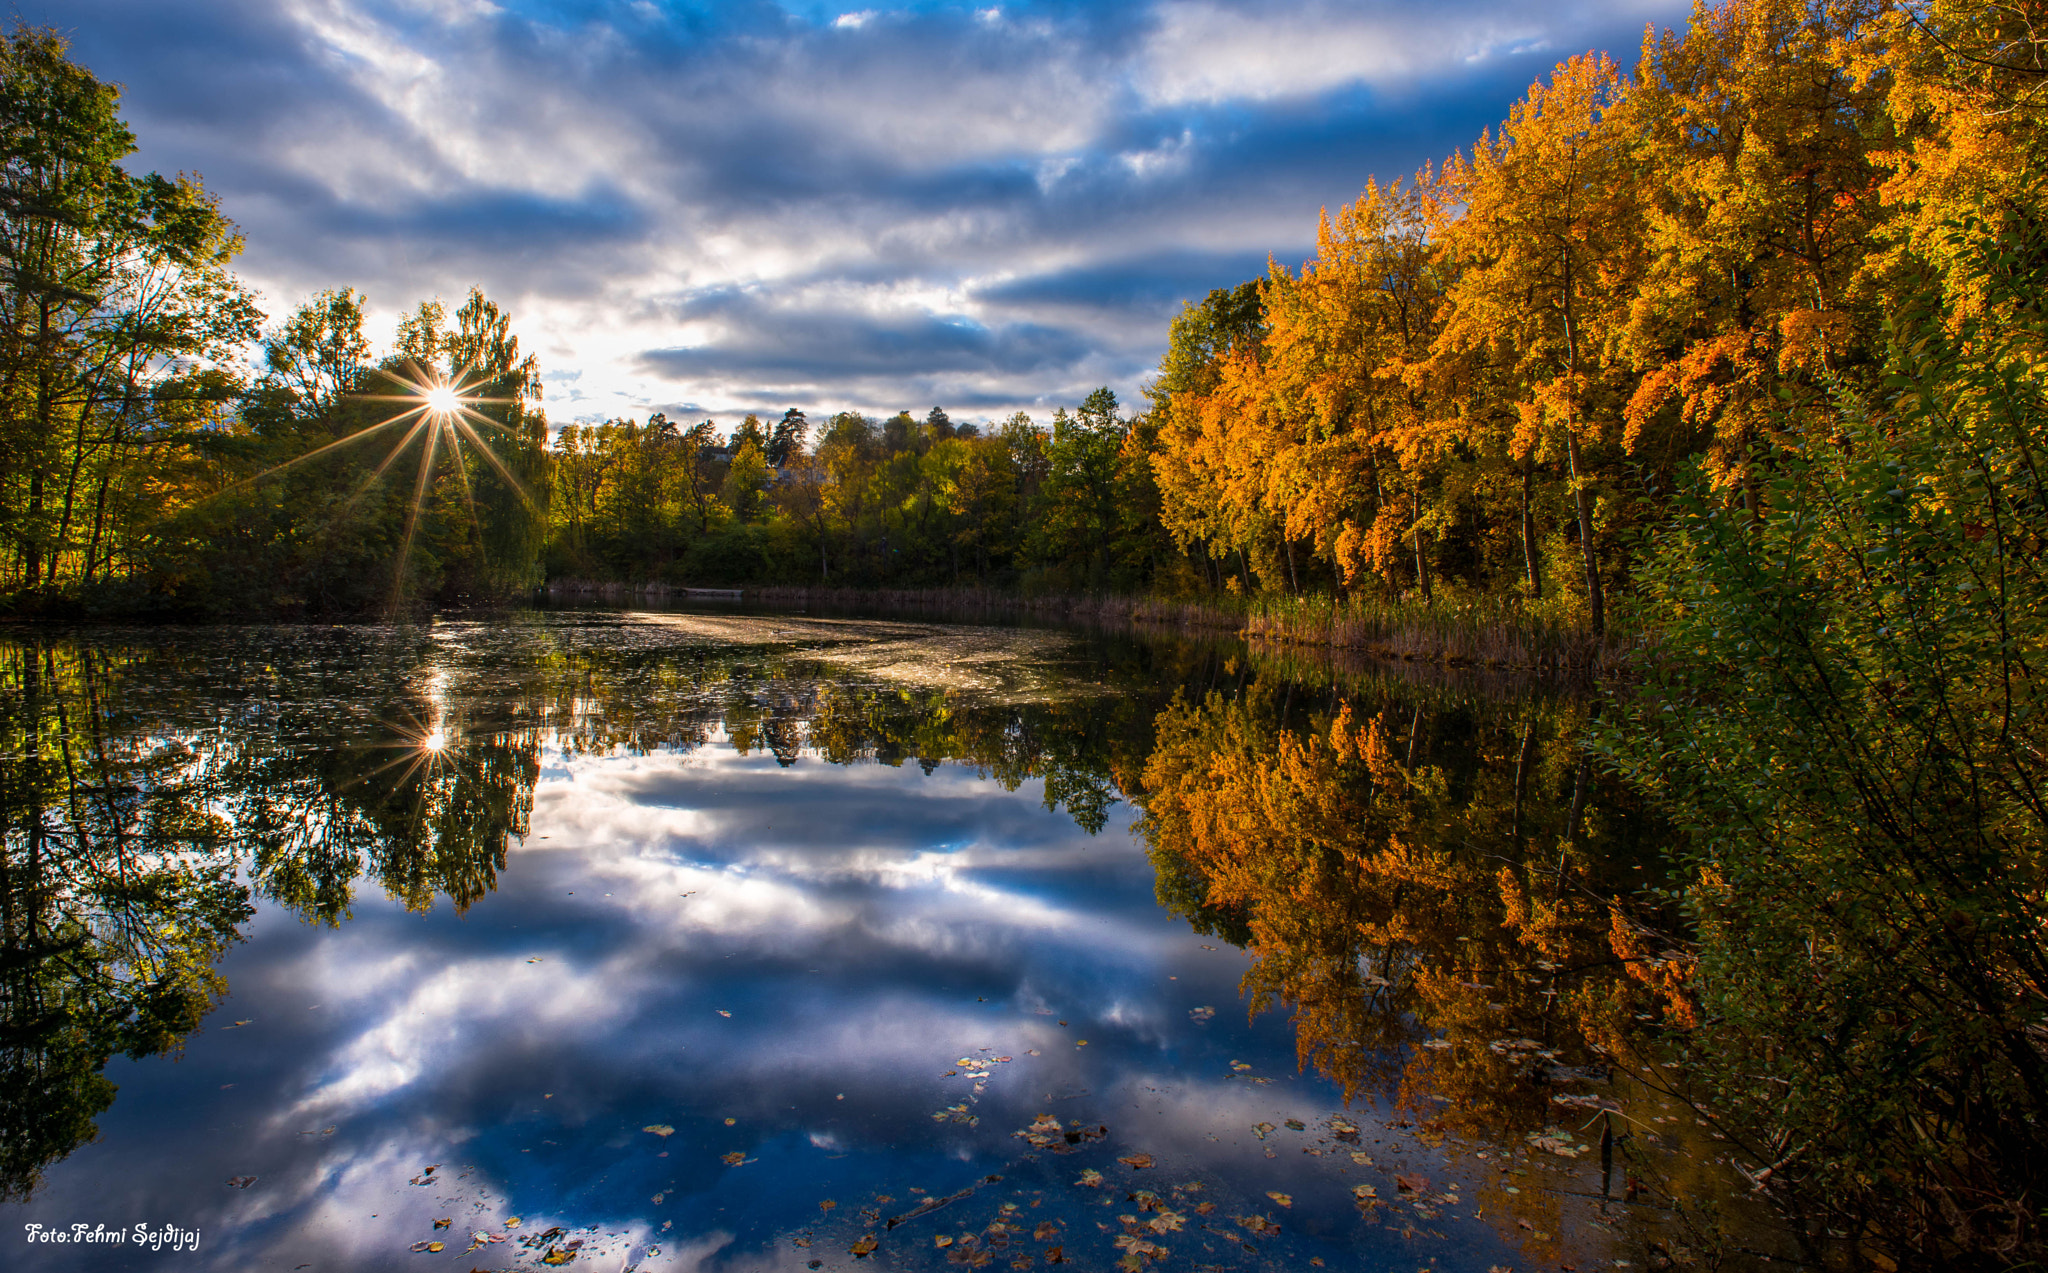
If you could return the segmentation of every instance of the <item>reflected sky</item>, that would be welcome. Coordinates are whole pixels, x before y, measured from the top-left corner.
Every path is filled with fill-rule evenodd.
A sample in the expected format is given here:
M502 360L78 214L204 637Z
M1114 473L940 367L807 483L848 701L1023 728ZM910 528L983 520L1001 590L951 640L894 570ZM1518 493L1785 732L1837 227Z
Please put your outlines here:
M530 813L509 813L495 885L465 906L402 900L366 876L332 924L258 894L257 911L219 967L230 989L177 1057L115 1058L105 1072L120 1089L93 1142L51 1166L34 1197L6 1205L14 1224L178 1227L202 1234L198 1253L15 1244L9 1266L56 1269L529 1269L730 1269L1043 1267L1055 1256L1077 1267L1485 1269L1520 1257L1482 1218L1481 1180L1379 1105L1353 1106L1358 1135L1338 1139L1339 1087L1298 1067L1285 1013L1249 1018L1238 989L1246 954L1160 908L1132 805L1118 799L1093 835L1032 776L1006 782L970 759L824 759L821 695L853 692L884 734L890 712L1002 712L1037 694L1092 720L1153 711L1174 686L1105 674L1115 661L1080 636L890 625L829 631L777 622L566 616L384 635L242 634L211 692L180 662L191 726L242 686L241 730L263 720L307 749L334 746L320 720L395 721L389 686L408 686L415 728L445 728L447 766L475 766L486 735L532 742ZM694 740L651 746L605 744L590 722L622 709L595 686L609 676L639 704L661 684L702 728ZM1420 1210L1388 1217L1357 1206L1359 1185L1395 1197L1394 1172L1426 1176ZM755 737L777 712L810 713L808 741L778 756ZM1089 1135L1039 1148L1018 1134L1045 1115ZM998 733L1051 727L1026 713L989 717ZM561 665L580 650L570 688L527 673Z

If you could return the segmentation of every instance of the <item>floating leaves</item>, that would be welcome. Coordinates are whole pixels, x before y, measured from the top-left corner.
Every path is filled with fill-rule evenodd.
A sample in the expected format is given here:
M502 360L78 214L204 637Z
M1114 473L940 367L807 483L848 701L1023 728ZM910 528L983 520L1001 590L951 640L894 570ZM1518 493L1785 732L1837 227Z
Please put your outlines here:
M1393 1178L1398 1190L1420 1194L1427 1190L1430 1182L1427 1178L1418 1174L1408 1174L1396 1173Z
M879 1246L879 1240L872 1234L867 1234L854 1242L850 1248L850 1252L858 1258L864 1258L874 1252Z
M743 1151L733 1151L721 1155L721 1161L728 1166L734 1166L741 1165L745 1160L745 1155Z
M1198 1024L1205 1024L1215 1017L1215 1009L1211 1006L1201 1006L1191 1010L1188 1015L1192 1021Z
M237 1176L228 1178L225 1183L227 1187L235 1189L247 1189L255 1183L259 1177L253 1176Z
M1282 1208L1291 1208L1293 1202L1291 1195L1282 1192L1268 1191L1266 1195Z
M674 1134L675 1130L674 1126L663 1124L656 1124L643 1127L643 1132L653 1134L664 1139Z
M1255 1234L1266 1236L1276 1235L1281 1231L1279 1226L1263 1215L1248 1215L1235 1218L1235 1222L1241 1227Z
M1263 1121L1254 1125L1253 1130L1257 1138L1262 1141L1266 1139L1267 1135L1276 1128L1273 1124Z
M1532 1147L1564 1158L1575 1158L1581 1153L1587 1151L1587 1146L1573 1144L1570 1134L1559 1128L1551 1127L1537 1133L1531 1133L1525 1138Z
M1081 1175L1074 1183L1079 1186L1093 1188L1099 1187L1102 1183L1104 1178L1099 1171L1091 1168L1083 1171Z
M411 1245L410 1250L415 1253L439 1253L445 1249L445 1243L438 1241L420 1241Z
M1120 1268L1130 1271L1141 1269L1146 1263L1162 1259L1169 1254L1168 1249L1134 1233L1126 1233L1115 1238L1115 1246L1125 1254L1117 1261Z
M434 1220L433 1225L434 1229L439 1230L449 1228L452 1224L452 1217L450 1218L443 1218Z
M1022 1138L1035 1148L1048 1149L1064 1143L1065 1131L1059 1119L1051 1114L1041 1114L1027 1127L1012 1134L1016 1137Z
M1135 1170L1152 1168L1154 1164L1153 1157L1147 1153L1137 1153L1117 1158L1118 1162Z
M730 1019L732 1016L732 1012L722 1009L717 1010L717 1014L724 1018Z

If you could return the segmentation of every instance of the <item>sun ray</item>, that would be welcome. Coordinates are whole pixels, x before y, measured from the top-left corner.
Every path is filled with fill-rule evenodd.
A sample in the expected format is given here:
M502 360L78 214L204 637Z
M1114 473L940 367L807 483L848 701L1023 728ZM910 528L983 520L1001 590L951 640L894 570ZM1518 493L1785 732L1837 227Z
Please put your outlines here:
M471 441L484 458L507 484L514 490L529 509L536 507L535 501L524 486L480 435L463 418L457 417L451 421L455 428Z
M291 459L280 463L214 492L201 501L216 499L337 449L360 441L402 422L408 417L421 414L426 409L422 406L363 429Z
M394 604L403 597L405 578L411 548L438 453L438 443L441 430L430 425L426 433L426 440L412 502L407 518L394 580Z
M482 523L477 511L466 467L456 447L455 441L451 436L450 449L454 459L453 467L459 479L464 501L470 516L471 525L475 535L479 559L487 564L487 547L484 540ZM452 433L454 427L460 424L459 418L443 420L441 428Z

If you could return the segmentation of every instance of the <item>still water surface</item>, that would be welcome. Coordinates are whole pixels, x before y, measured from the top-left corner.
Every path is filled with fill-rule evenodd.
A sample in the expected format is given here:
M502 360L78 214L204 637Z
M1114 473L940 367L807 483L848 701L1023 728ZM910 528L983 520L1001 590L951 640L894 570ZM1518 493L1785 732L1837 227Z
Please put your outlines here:
M1699 1176L1683 1110L1635 1081L1635 1036L1670 1012L1653 954L1617 962L1611 897L1642 889L1656 831L1571 748L1583 705L1510 690L1353 677L1266 662L1242 649L1065 632L769 615L569 612L402 628L85 632L0 642L6 687L5 1090L0 1092L0 1244L7 1268L152 1270L1030 1268L1520 1269L1655 1264L1688 1238L1654 1202ZM122 1230L127 1244L28 1242L31 1227Z

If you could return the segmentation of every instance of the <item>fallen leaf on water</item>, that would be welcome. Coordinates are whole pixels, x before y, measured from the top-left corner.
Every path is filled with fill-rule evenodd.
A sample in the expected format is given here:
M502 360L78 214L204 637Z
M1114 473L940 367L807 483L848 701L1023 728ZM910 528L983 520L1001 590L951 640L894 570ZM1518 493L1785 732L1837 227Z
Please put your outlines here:
M1027 1049L1027 1054L1034 1056L1041 1055L1038 1049Z
M1353 1152L1351 1155L1352 1161L1357 1164L1368 1166L1372 1165L1372 1160L1370 1156L1363 1152Z
M543 958L539 957L534 957L524 961L530 964L537 964L543 962Z
M550 1247L542 1259L542 1263L551 1266L561 1266L571 1262L578 1256L575 1251L566 1250Z
M1100 1172L1094 1169L1084 1169L1081 1175L1074 1183L1081 1186L1093 1188L1099 1187L1102 1182L1103 1178Z
M427 1243L426 1250L430 1253L438 1253L444 1250L444 1243L437 1241Z
M793 1245L800 1248L808 1248L811 1244L811 1240L806 1237L798 1237L793 1240Z
M727 1126L732 1126L736 1125L736 1118L730 1117L724 1118L724 1124Z
M245 1026L253 1023L253 1019L247 1020L238 1020L229 1025L221 1028L226 1029L232 1029Z
M1047 1249L1044 1256L1046 1264L1062 1264L1067 1262L1063 1249L1063 1245L1057 1245Z
M718 1015L725 1018L731 1018L732 1014L729 1010L717 1010Z
M1205 1201L1196 1205L1194 1209L1197 1214L1206 1216L1212 1213L1216 1210L1216 1203Z
M227 1187L238 1189L246 1189L256 1182L257 1176L237 1176L229 1178L226 1182Z
M661 1205L665 1198L665 1191L652 1195L651 1202L656 1205Z
M1370 1184L1361 1184L1353 1187L1354 1197L1361 1202L1376 1199L1377 1195L1375 1187Z
M1230 1064L1233 1071L1240 1072L1248 1071L1255 1067L1250 1064L1235 1060L1231 1060Z
M721 1161L728 1165L739 1165L745 1161L745 1155L743 1151L734 1151L721 1155Z
M1058 1236L1059 1232L1059 1226L1048 1220L1040 1223L1034 1231L1033 1236L1034 1240L1044 1242Z
M452 1218L441 1218L433 1221L433 1227L437 1230L448 1228L452 1225Z
M1425 1191L1428 1187L1430 1182L1427 1178L1417 1174L1396 1174L1393 1179L1400 1190L1419 1193Z
M1268 1134L1275 1129L1273 1124L1266 1122L1261 1122L1254 1125L1253 1129L1258 1139L1264 1140Z
M1189 1014L1190 1018L1197 1023L1205 1023L1214 1018L1215 1010L1212 1006L1202 1006L1191 1010Z
M1276 1204L1284 1208L1291 1208L1292 1202L1291 1195L1285 1193L1269 1191L1265 1195L1274 1200Z
M828 1212L837 1205L835 1200L831 1199L826 1199L819 1202L820 1210Z
M504 1227L508 1229L515 1229L521 1226L523 1218L515 1216L507 1220Z
M934 1246L937 1248L944 1248L950 1246L954 1241L953 1237L946 1235L937 1235L934 1239Z
M1128 1156L1118 1158L1118 1162L1135 1169L1145 1169L1153 1166L1153 1159L1151 1155L1144 1153L1139 1153Z
M1305 1124L1299 1119L1290 1118L1285 1120L1285 1126L1291 1130L1301 1131L1305 1129Z
M857 1257L865 1257L877 1249L879 1245L878 1240L871 1234L864 1236L853 1243L850 1249L851 1253Z
M664 1139L673 1134L675 1130L673 1126L662 1124L643 1126L643 1132L653 1134Z
M1084 1039L1085 1040L1078 1040L1076 1044L1077 1047L1083 1047L1088 1046L1088 1041Z

